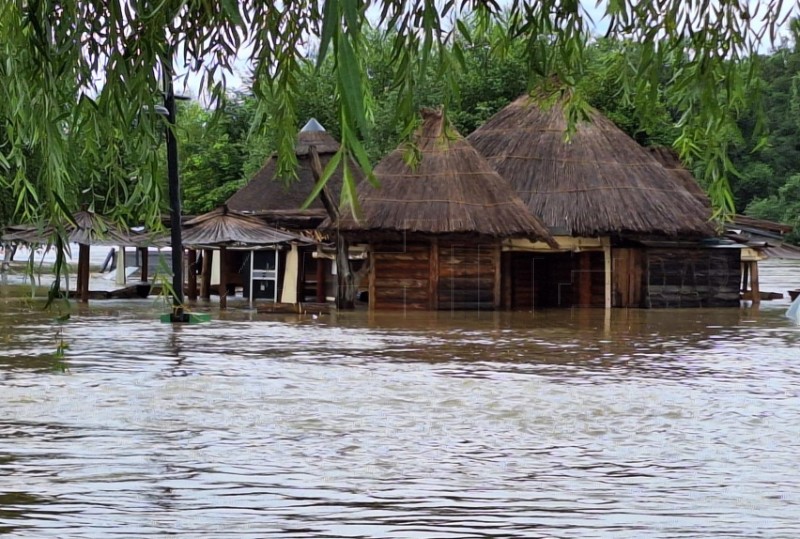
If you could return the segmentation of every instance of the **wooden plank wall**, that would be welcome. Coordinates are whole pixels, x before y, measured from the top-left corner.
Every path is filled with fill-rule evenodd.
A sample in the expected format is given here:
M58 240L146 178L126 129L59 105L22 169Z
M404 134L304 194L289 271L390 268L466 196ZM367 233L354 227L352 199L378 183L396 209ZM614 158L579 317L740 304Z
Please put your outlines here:
M376 309L398 309L425 310L431 308L430 276L431 242L426 241L414 243L383 243L373 245L373 273L370 277L370 307Z
M499 267L500 247L499 243L472 243L449 241L440 241L438 245L438 267L437 308L441 310L492 310L498 308L501 300L498 287L500 276Z
M577 253L566 252L538 253L514 252L504 258L504 264L509 265L510 269L503 269L506 275L503 284L504 307L515 309L525 309L582 306L603 307L605 302L604 253L600 251L585 251Z
M645 251L645 306L653 308L680 307L730 307L739 305L739 285L741 277L740 249L668 249L652 248Z
M644 250L640 248L613 248L612 253L612 307L624 307L637 308L642 306L642 299L644 268Z

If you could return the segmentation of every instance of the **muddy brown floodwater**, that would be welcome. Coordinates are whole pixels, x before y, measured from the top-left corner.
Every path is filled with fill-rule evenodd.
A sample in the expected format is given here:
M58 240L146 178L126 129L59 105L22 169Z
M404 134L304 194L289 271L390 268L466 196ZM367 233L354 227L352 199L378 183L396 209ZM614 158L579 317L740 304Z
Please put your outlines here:
M163 309L149 301L93 303L89 309L76 306L72 319L62 326L36 305L0 302L0 536L35 538L182 537L190 538L337 537L402 538L621 538L800 537L800 329L783 317L787 300L752 309L639 311L556 310L527 313L348 314L336 318L302 319L231 313L208 324L173 328L154 319ZM781 291L800 285L800 264L774 263L763 268L764 289ZM63 361L53 356L60 339L67 345Z

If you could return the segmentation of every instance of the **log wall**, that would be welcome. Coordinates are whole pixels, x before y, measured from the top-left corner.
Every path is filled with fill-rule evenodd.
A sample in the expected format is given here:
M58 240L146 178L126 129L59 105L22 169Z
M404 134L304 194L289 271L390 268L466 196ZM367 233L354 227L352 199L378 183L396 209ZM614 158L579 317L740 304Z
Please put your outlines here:
M612 307L629 307L634 308L641 307L643 302L644 270L644 250L640 248L613 248L612 253Z
M372 309L447 310L494 310L500 305L500 242L486 243L433 239L406 243L377 243L372 245L373 266L370 277L370 305Z
M373 265L369 291L370 307L376 309L400 309L423 310L432 308L430 280L431 266L430 261L431 245L429 241L411 243L379 243L372 246Z
M684 307L730 307L739 305L739 285L741 277L740 249L665 249L651 248L646 251L645 256L646 272L644 305L651 308Z
M438 281L436 289L437 309L442 310L491 310L499 307L500 301L499 292L496 288L500 278L499 267L500 247L499 243L477 243L468 244L463 242L439 241L437 263L438 269Z

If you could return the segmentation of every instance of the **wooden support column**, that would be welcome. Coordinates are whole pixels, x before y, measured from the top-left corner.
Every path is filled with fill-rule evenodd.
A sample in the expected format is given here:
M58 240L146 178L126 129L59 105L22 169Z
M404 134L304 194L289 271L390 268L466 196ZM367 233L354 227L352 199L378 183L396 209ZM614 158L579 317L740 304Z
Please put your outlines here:
M149 275L149 251L148 247L143 247L139 249L141 257L140 279L145 282L148 281Z
M748 288L749 275L749 271L751 262L741 262L742 271L741 292L747 292Z
M209 249L205 249L203 252L203 259L201 273L201 299L208 300L210 299L211 285L210 286L211 279L213 255L213 251Z
M323 303L326 301L325 292L325 259L319 256L316 260L316 298L318 303Z
M188 261L187 265L188 271L188 299L195 301L197 300L198 291L197 284L197 251L194 249L188 249Z
M372 264L370 265L368 277L368 307L370 311L374 311L376 304L376 281L375 277L376 267L378 263L375 251L371 253L372 258L373 256Z
M223 310L227 308L227 250L225 246L221 246L219 250L220 254L220 262L219 297L220 309Z
M493 299L493 306L495 310L500 310L502 303L502 261L501 257L502 253L502 248L500 242L495 244L494 259L494 263L495 265L493 273L494 280Z
M759 280L758 261L752 261L750 270L750 285L752 296L752 301L754 305L760 303L760 287Z
M513 252L503 252L501 247L501 306L507 310L511 309L513 305L514 286L512 269L513 259Z
M591 252L578 252L579 261L578 284L578 305L583 307L591 305Z
M429 268L429 287L428 291L429 301L429 310L438 310L439 307L438 302L439 265L439 247L438 238L433 238L430 243Z
M605 294L605 300L604 305L606 309L610 309L612 306L612 254L610 242L610 238L606 237L600 239L603 245L604 259Z
M79 244L79 279L80 301L83 303L87 303L89 298L89 272L90 266L89 261L90 249L89 245Z

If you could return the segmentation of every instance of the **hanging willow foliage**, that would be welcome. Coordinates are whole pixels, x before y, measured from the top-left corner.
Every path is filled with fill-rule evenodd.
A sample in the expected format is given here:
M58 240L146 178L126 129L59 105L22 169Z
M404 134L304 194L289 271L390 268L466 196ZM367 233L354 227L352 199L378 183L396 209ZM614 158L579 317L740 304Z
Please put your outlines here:
M458 91L455 74L463 67L463 49L478 41L490 43L494 54L502 54L513 40L524 41L528 72L519 74L532 82L543 77L571 86L583 70L584 52L595 26L579 0L515 0L502 6L492 0L375 0L302 0L283 2L252 0L8 0L0 4L0 178L14 194L17 220L59 222L75 207L77 184L104 185L105 209L112 208L120 219L155 223L163 204L163 159L156 150L163 135L164 119L151 112L162 99L162 76L184 66L201 77L204 95L218 97L226 91L226 75L242 53L250 58L254 91L261 102L264 127L279 133L279 175L291 175L295 162L297 85L312 49L317 49L317 62L332 56L342 143L341 163L357 162L365 171L372 170L360 141L370 135L371 101L365 65L365 28L372 23L391 30L398 114L413 128L413 97L423 76L434 68L453 97ZM727 179L731 168L726 156L728 129L750 94L748 87L755 72L749 62L754 52L775 39L786 11L781 0L610 0L598 4L608 35L637 45L619 82L623 98L634 96L642 107L666 84L674 106L683 113L681 138L675 143L683 155L703 159L714 202L723 211L733 211ZM354 174L346 174L341 203L353 205L355 195ZM660 80L665 63L681 66L669 81ZM89 161L91 170L78 165ZM498 22L506 31L496 32Z

